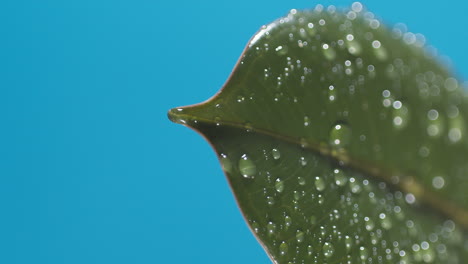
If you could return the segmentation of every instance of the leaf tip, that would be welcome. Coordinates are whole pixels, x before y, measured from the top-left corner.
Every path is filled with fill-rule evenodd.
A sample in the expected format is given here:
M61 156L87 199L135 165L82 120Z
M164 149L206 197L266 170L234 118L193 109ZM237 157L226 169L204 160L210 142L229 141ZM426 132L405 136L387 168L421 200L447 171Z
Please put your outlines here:
M167 115L168 115L169 120L170 120L175 123L182 124L186 124L187 122L184 116L184 109L182 108L174 108L169 110Z

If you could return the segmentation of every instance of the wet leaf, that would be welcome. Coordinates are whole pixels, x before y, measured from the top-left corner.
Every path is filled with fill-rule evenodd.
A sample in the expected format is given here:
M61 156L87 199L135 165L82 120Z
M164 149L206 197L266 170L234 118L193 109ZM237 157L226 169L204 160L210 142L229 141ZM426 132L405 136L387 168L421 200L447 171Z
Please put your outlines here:
M461 263L468 258L467 226L468 182L467 97L457 79L423 48L421 36L395 28L389 30L356 2L349 11L337 11L332 8L325 11L321 6L309 11L292 10L288 15L264 27L252 38L229 79L219 94L202 104L170 110L169 118L199 131L213 146L248 224L273 261L279 263Z

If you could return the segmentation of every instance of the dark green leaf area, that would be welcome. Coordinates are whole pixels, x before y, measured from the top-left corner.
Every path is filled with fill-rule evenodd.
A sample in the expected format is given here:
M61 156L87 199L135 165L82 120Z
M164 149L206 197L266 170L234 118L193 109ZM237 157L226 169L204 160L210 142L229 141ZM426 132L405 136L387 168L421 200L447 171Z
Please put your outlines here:
M422 48L423 44L417 41L415 35L389 29L366 13L358 13L353 16L343 13L312 10L303 12L296 11L262 28L252 39L221 93L208 102L191 109L189 114L197 119L219 124L241 126L247 129L260 130L333 154L330 150L343 150L335 155L354 160L353 164L364 169L378 168L381 173L372 173L390 182L404 182L405 178L416 179L418 186L436 193L466 210L468 183L465 179L468 174L468 146L466 122L468 107L460 82ZM414 193L420 200L419 193Z
M468 258L465 241L466 237L453 221L438 217L420 207L417 203L409 204L402 192L391 190L386 183L375 180L311 151L307 151L299 146L243 130L212 126L199 126L198 128L214 146L248 224L277 263L455 263Z
M213 144L242 211L249 225L274 262L283 264L304 263L464 263L468 258L468 194L468 137L467 133L468 101L460 82L442 65L424 49L421 37L398 28L390 29L359 7L345 12L319 9L301 12L293 10L286 16L264 27L252 38L232 74L221 91L207 102L190 107L174 109L168 114L172 120L198 130Z

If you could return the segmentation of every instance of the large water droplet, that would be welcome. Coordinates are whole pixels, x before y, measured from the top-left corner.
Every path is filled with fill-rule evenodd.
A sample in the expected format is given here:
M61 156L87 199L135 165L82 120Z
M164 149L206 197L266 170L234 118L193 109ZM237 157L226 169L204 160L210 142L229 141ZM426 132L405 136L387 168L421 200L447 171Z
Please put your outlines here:
M283 192L284 188L284 182L280 180L282 179L278 178L277 178L275 183L275 187L276 191L280 193Z
M285 224L287 229L289 226L291 226L292 222L292 218L290 216L286 215L285 218Z
M336 169L332 172L334 172L335 183L339 186L343 186L347 184L348 179L342 170L338 169Z
M280 159L281 155L280 151L278 149L274 148L273 150L272 148L272 155L275 160L276 160Z
M346 45L349 53L353 55L358 56L361 54L362 50L361 44L355 40L353 35L352 34L348 34L346 37Z
M379 61L384 61L388 58L388 54L386 50L382 45L380 41L376 40L372 42L372 45L374 53L377 59L381 60Z
M381 222L381 226L385 229L388 230L392 227L392 223L390 219L385 213L381 213L379 216L380 222Z
M354 179L356 178L350 178L349 181L349 186L351 190L351 192L357 194L361 192L362 188L360 184Z
M433 109L432 109L428 111L427 116L428 119L427 134L432 137L438 137L442 135L444 127L442 118L439 114L437 110Z
M296 237L296 239L298 243L302 243L304 240L304 232L303 232L299 230L297 230Z
M220 162L223 170L227 173L231 173L232 171L232 164L230 160L227 156L226 154L221 154L220 157Z
M280 244L279 248L280 252L281 255L285 255L288 251L288 244L284 241Z
M444 187L445 183L445 182L444 178L440 176L437 176L433 178L432 183L433 187L436 189L440 189Z
M318 191L322 191L326 188L326 184L324 180L320 177L318 176L316 177L315 178L315 186Z
M345 245L347 252L351 252L350 251L353 245L353 241L351 237L347 235L345 237Z
M275 52L276 51L278 55L283 56L287 54L288 52L288 47L286 46L278 46L275 48Z
M276 229L276 224L274 224L274 223L270 221L269 223L268 221L267 227L267 231L269 235L271 235L275 233Z
M238 164L239 170L242 176L246 178L254 178L254 177L257 172L256 166L252 160L246 155L248 154L243 154L240 159Z
M361 260L367 260L367 259L369 256L367 249L365 247L361 246L359 249L360 255Z
M351 137L351 129L347 124L341 123L337 123L339 124L334 125L330 132L330 144L334 147L341 148L346 146L350 143Z
M322 47L323 52L324 56L327 60L334 60L336 57L336 52L331 46L327 44L323 44Z
M327 258L329 258L333 256L334 252L334 246L329 242L325 242L322 248L324 256Z
M402 129L406 127L409 122L409 111L407 107L400 101L399 102L398 100L393 102L393 123L394 127L398 129Z

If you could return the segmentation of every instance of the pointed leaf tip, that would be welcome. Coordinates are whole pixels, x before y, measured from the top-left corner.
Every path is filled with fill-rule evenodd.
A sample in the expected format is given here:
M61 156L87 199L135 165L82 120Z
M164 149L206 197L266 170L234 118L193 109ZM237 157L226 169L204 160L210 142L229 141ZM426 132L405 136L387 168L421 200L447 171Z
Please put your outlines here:
M183 115L183 108L174 108L169 110L167 115L168 115L169 120L175 123L182 124L186 124L186 120L184 116Z

